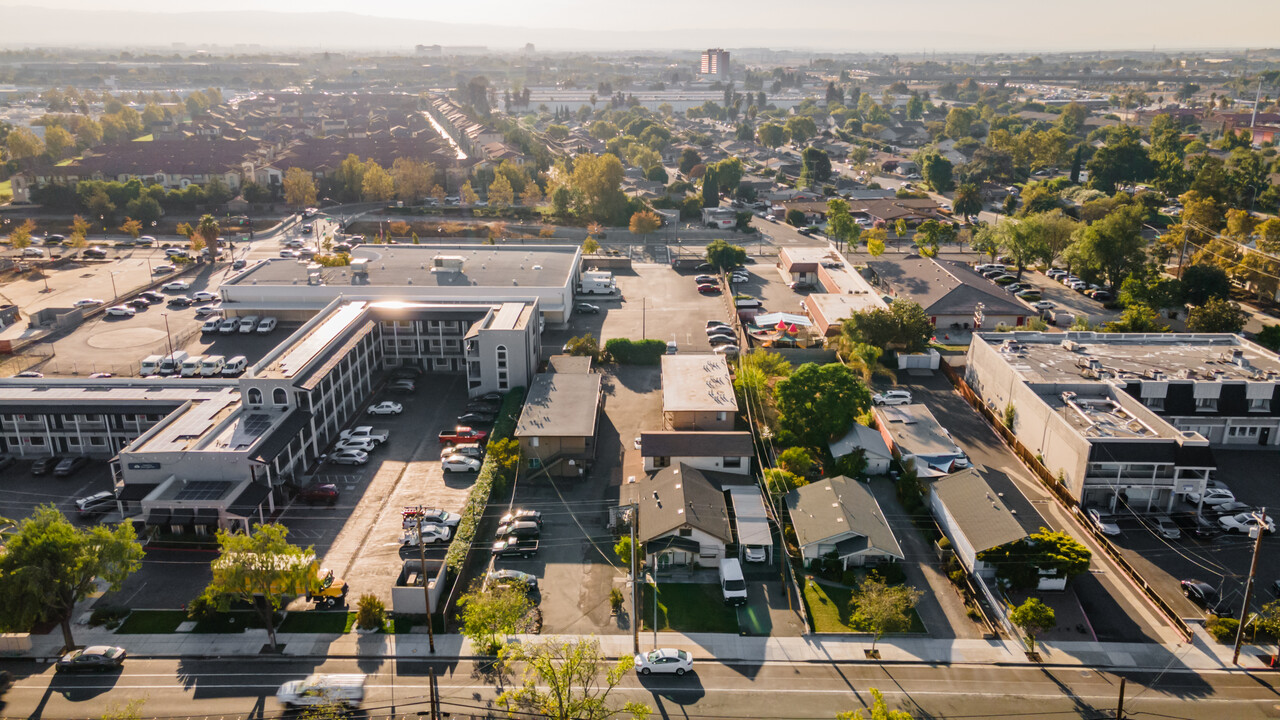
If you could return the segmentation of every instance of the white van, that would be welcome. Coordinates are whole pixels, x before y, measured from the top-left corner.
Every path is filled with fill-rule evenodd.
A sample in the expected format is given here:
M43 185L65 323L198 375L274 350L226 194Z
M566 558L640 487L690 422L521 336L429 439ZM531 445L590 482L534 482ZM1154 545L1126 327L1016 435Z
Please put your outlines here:
M237 377L245 372L247 365L247 358L242 355L240 356L235 356L226 362L221 371L222 377Z
M278 320L274 317L268 316L262 319L258 324L255 331L259 334L269 334L275 330Z
M217 331L221 334L232 334L236 332L239 326L240 320L237 318L227 318L221 321Z
M223 318L219 316L215 316L205 320L201 328L202 333L213 333L217 332L223 322Z
M144 376L153 375L157 373L160 365L164 358L160 355L150 355L142 360L139 371L139 375Z
M365 694L366 675L360 674L314 674L302 680L286 682L277 691L277 700L287 708L328 705L340 705L350 708L357 708L362 704Z
M239 325L239 332L243 334L253 333L257 326L259 319L259 317L255 315L250 315L241 319Z
M160 363L158 369L158 374L163 375L172 375L180 371L182 364L188 357L188 353L184 351L175 351L174 353L165 356Z
M226 363L223 355L209 355L204 358L200 365L199 373L201 377L211 377L220 375Z
M747 604L747 590L745 580L740 562L737 558L721 559L719 566L719 575L723 598L726 604L739 605Z
M204 356L199 355L189 356L182 362L179 373L181 377L196 377L200 375L200 371Z

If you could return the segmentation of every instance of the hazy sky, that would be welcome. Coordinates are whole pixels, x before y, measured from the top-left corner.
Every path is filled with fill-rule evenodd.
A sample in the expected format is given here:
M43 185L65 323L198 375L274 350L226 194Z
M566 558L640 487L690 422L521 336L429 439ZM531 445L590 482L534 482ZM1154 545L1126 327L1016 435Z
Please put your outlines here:
M0 6L155 12L207 12L249 10L310 13L332 11L457 23L630 32L698 29L707 31L707 43L733 46L734 32L753 31L741 44L756 44L759 32L773 28L793 39L807 27L846 34L851 49L918 51L931 49L979 51L1057 49L1272 47L1280 46L1280 0L1093 0L1050 2L1046 0L625 0L329 0L219 0L215 3L174 0L158 3L153 0L0 0Z

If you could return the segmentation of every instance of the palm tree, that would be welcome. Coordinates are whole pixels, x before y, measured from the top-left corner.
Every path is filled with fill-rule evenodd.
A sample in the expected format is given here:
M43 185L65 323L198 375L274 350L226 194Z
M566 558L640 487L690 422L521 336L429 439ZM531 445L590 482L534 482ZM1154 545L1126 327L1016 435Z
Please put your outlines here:
M982 205L979 188L975 183L963 183L957 189L953 198L953 210L962 216L967 224L973 216L981 212Z
M218 241L220 229L218 222L212 215L204 214L200 219L197 225L194 229L194 235L200 237L204 242L206 248L208 249L211 261L215 261L219 257L220 249L218 245Z

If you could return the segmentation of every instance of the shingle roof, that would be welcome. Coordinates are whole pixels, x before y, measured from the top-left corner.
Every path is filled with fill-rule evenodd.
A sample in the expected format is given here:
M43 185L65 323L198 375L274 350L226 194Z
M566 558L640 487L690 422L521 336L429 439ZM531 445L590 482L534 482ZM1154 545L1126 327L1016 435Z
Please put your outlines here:
M837 543L849 539L844 537L850 533L865 537L871 546L902 559L904 555L874 496L866 486L845 476L837 476L798 488L787 494L786 501L799 544L803 546L840 538Z
M724 493L714 485L696 468L681 463L664 469L646 481L639 488L640 539L643 543L687 525L703 531L727 543L732 539Z
M973 313L978 303L983 303L985 314L994 316L1009 315L1029 316L1035 313L1027 307L1013 300L993 282L974 272L963 264L918 256L908 256L901 258L875 260L868 263L869 267L898 294L905 295L922 306L928 315L952 315Z
M936 494L975 552L981 552L1019 540L1028 535L998 495L976 469L968 468L939 479L932 483L931 491Z

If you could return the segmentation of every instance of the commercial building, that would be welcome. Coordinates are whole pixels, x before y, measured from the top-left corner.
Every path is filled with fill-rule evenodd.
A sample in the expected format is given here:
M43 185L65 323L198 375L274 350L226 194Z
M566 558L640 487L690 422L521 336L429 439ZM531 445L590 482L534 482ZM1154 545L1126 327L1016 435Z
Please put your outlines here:
M1083 332L1061 333L976 333L968 358L965 381L996 413L1014 407L1013 432L1029 451L1040 455L1049 471L1062 477L1066 488L1084 505L1143 513L1169 511L1180 496L1202 491L1216 469L1213 447L1274 446L1280 433L1280 400L1276 397L1280 366L1272 353L1233 334L1114 334Z
M485 304L536 301L546 325L562 325L568 322L579 277L581 248L576 246L534 245L363 245L353 249L351 266L329 267L286 259L272 259L250 266L220 285L225 311L231 316L268 313L285 321L306 319L339 297L353 300Z
M709 79L728 79L730 71L730 53L719 48L705 50L701 55L700 74Z
M738 407L725 357L720 355L687 353L663 355L661 362L662 373L664 430L733 431Z

